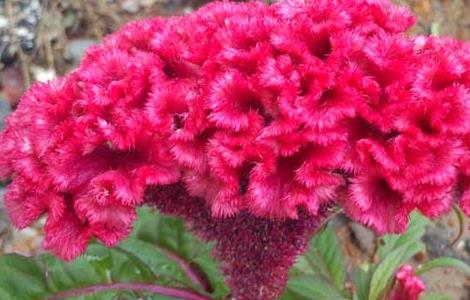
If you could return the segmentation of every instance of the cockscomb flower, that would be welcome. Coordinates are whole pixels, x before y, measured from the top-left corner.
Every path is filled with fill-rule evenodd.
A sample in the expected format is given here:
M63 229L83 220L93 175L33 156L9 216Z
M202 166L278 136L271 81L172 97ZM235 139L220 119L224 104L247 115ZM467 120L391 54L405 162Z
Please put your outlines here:
M208 5L189 15L132 22L104 39L103 44L90 49L78 68L67 76L47 83L36 83L24 96L0 136L0 177L12 179L4 201L14 225L21 229L28 226L43 214L47 214L44 247L68 261L83 253L90 238L95 237L108 246L116 245L130 233L138 205L155 204L162 212L182 216L203 239L216 240L215 255L224 262L223 268L236 299L272 299L280 295L286 282L288 269L332 206L341 205L349 216L381 233L404 231L413 209L433 218L449 210L452 202L459 201L465 212L470 213L470 127L469 123L470 45L445 38L409 37L403 34L415 21L409 12L384 0L289 0L274 4L217 2Z
M390 295L389 300L418 300L420 295L425 291L426 287L420 278L414 274L414 268L410 265L402 265L395 275L395 285Z

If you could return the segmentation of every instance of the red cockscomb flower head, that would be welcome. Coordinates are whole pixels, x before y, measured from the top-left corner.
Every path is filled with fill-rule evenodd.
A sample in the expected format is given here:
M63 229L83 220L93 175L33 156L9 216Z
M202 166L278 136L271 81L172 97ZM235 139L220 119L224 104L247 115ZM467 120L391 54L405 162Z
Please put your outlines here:
M414 274L414 268L410 265L403 265L397 272L395 276L396 282L394 287L390 295L389 300L418 300L420 295L425 291L426 287L420 278Z
M136 216L135 208L146 203L157 205L163 212L184 217L202 238L217 240L215 255L224 261L223 268L236 299L272 299L281 294L286 281L288 269L330 207L338 202L351 217L373 228L379 233L402 232L406 227L410 212L416 209L431 217L445 213L457 196L462 195L461 206L470 214L470 128L469 124L470 46L444 38L408 37L403 34L415 21L411 13L384 0L289 0L270 5L257 2L239 4L227 2L212 3L187 16L144 20L131 23L106 38L102 45L90 49L78 69L65 77L46 83L37 83L25 94L0 136L0 177L12 179L5 201L13 223L20 228L28 226L44 213L48 214L45 230L45 247L68 261L84 252L89 238L96 237L109 247L115 245L129 234ZM259 249L271 249L269 255Z

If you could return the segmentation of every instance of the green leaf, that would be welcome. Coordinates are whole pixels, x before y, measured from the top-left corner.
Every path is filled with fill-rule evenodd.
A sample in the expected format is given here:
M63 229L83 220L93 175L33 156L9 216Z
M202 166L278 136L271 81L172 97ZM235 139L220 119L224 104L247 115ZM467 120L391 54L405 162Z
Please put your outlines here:
M390 284L394 274L397 269L401 264L409 259L414 255L419 252L424 250L424 246L421 242L417 242L411 243L408 242L389 253L380 263L377 267L372 276L370 284L370 290L368 300L377 300L381 294Z
M359 295L360 300L376 300L393 282L393 276L399 266L417 253L425 249L421 239L425 232L427 225L432 224L429 220L418 213L414 212L411 216L410 223L406 232L401 235L387 235L382 238L382 245L380 245L377 252L381 262L376 266L372 266L374 270L373 274L371 278L368 297L364 298L363 294Z
M196 238L189 232L185 228L184 222L180 219L161 215L158 215L156 211L149 208L142 208L138 210L139 216L138 221L136 222L133 236L140 240L148 242L154 245L170 251L179 255L184 258L190 258L196 256L198 252L211 249L206 247Z
M28 300L41 299L47 294L46 276L36 259L14 254L7 254L0 257L0 299L9 299Z
M174 284L183 285L180 283L187 283L187 285L191 285L189 280L176 262L170 259L165 255L162 252L157 246L147 242L131 238L120 244L118 251L125 251L134 257L147 267L158 279L158 282L165 284Z
M431 294L426 294L420 297L420 300L453 300L449 297L445 296L434 293L429 293Z
M436 268L445 267L452 267L460 269L468 275L470 275L470 266L464 262L458 259L450 257L440 257L427 262L422 265L421 266L416 272L417 276L425 273L432 269Z
M322 277L318 276L306 275L301 276L293 276L289 279L287 288L285 294L281 299L286 300L338 300L347 299L343 295L338 292L329 282L325 281Z
M383 244L379 246L377 253L378 253L379 258L384 259L389 253L403 245L420 241L424 234L427 225L431 224L429 220L423 216L418 213L414 212L411 216L409 225L407 231L403 234L400 235L396 234L391 234L383 236L382 239Z
M49 292L55 292L69 289L77 287L89 286L98 283L109 283L106 270L101 270L97 272L96 267L89 263L95 259L96 259L96 255L86 253L86 254L72 262L68 263L62 261L50 255L45 255L41 257L44 265L44 269L47 270L47 280L49 288Z
M353 281L355 285L356 292L355 295L356 295L358 300L367 300L368 298L369 291L370 287L370 281L372 276L372 272L370 266L371 265L365 264L354 269L351 275Z
M310 275L315 275L317 274L314 268L314 267L310 261L313 257L308 258L306 257L308 252L307 252L302 256L298 257L296 262L292 268L291 267L290 274L291 276Z
M202 242L189 232L185 228L183 221L177 218L159 215L151 208L140 208L138 211L139 217L134 227L133 237L140 242L131 244L140 245L134 251L152 266L156 266L160 270L163 268L174 268L174 261L172 266L167 264L167 257L163 252L170 251L182 258L188 263L196 266L204 272L208 277L209 282L214 289L213 295L222 298L227 295L229 291L220 272L218 262L213 259L211 255L213 244ZM166 259L160 262L155 261L155 251L163 255ZM143 243L147 243L146 247Z
M440 36L440 23L438 22L432 22L430 28L430 34L433 36Z
M212 295L213 299L222 299L228 294L228 290L219 271L217 263L211 258L212 245L200 241L184 228L182 221L175 218L165 217L148 208L143 208L138 210L141 216L131 237L124 241L119 246L110 249L96 242L91 244L85 254L73 261L68 263L48 254L44 254L33 258L12 254L0 256L0 299L30 300L43 299L60 292L103 284L114 283L131 283L142 282L194 290L205 294L204 288L191 281L179 264L186 263L208 275L209 281L214 288ZM88 300L115 299L144 299L167 300L172 298L147 293L117 290L118 291L106 291L91 295L86 295L75 298ZM172 251L170 256L167 251Z
M346 266L342 252L334 231L331 225L328 225L323 231L316 234L310 243L309 249L307 251L306 258L316 270L320 274L337 289L341 291L344 287L344 283L346 275Z
M137 255L125 248L128 244L127 248L132 246L129 246L135 244L139 241L135 241L130 239L122 243L120 247L115 247L114 250L121 253L125 255L128 260L128 265L132 264L138 271L138 272L146 282L152 282L157 279L157 275L153 271L149 265Z
M347 295L349 298L349 293L344 287L346 275L346 266L341 249L332 226L328 225L324 230L318 233L313 237L305 254L299 258L290 273L290 277L285 295L282 299L288 300L293 299L305 300L314 299L345 299Z

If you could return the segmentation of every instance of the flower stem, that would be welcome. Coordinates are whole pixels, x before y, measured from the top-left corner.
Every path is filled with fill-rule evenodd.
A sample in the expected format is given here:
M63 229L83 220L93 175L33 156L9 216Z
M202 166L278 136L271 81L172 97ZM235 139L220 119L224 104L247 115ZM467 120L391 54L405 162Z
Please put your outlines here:
M177 263L181 269L188 277L191 281L197 285L201 286L205 291L210 292L213 290L210 284L207 279L208 278L183 258L177 254L170 250L166 249L162 247L157 248L162 252L171 260Z
M464 233L464 218L463 214L458 205L454 203L453 206L453 210L456 215L459 222L459 231L457 235L454 240L450 243L450 246L455 246L457 243L462 237Z
M93 294L98 292L114 290L126 290L147 292L175 298L177 299L192 300L212 300L212 298L205 296L193 291L151 284L141 283L113 283L109 284L100 284L84 287L72 289L56 293L46 298L46 300L56 300L65 299L71 297L77 297L88 294Z

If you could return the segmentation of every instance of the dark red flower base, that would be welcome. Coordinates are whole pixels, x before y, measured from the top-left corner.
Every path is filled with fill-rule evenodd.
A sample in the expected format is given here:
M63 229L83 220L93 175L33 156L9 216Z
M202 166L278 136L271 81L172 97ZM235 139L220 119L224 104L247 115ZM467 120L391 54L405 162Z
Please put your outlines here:
M226 275L227 282L233 293L233 298L239 300L256 300L275 299L282 294L287 282L289 269L293 264L297 256L305 251L309 240L327 213L328 208L323 208L323 214L313 217L305 213L301 213L299 219L273 220L257 217L245 212L240 213L233 217L221 219L211 217L210 210L203 200L189 196L180 184L170 185L172 186L152 188L148 189L146 195L146 203L157 207L164 213L184 218L188 227L202 239L208 241L215 240L214 258L220 260L222 272Z

